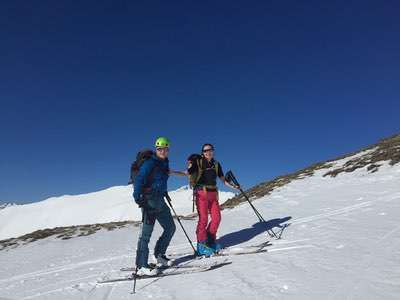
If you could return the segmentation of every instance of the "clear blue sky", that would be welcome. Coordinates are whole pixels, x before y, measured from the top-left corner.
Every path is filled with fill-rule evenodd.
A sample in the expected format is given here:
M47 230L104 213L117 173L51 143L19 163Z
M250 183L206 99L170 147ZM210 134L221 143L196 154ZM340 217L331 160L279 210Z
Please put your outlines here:
M174 169L184 168L189 154L198 150L204 142L215 143L217 156L225 170L233 169L244 186L249 186L321 160L329 159L364 146L400 131L400 30L399 1L139 1L10 1L0 2L0 202L30 202L57 195L84 193L127 183L130 163L138 149L151 145L158 135L166 135L172 140L171 165ZM171 189L187 183L183 178L169 180Z

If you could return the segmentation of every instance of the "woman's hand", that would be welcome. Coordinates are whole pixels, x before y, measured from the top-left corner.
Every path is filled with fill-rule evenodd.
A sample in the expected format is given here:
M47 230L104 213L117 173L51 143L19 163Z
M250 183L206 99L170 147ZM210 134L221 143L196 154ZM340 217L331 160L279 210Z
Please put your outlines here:
M225 185L233 189L237 189L238 190L240 189L240 185L236 185L229 182L224 178L226 177L221 177L221 179Z
M169 174L171 175L180 176L189 176L188 172L186 171L178 171L170 170Z
M240 188L240 186L238 185L232 184L227 182L227 185L232 188L235 189L239 190Z

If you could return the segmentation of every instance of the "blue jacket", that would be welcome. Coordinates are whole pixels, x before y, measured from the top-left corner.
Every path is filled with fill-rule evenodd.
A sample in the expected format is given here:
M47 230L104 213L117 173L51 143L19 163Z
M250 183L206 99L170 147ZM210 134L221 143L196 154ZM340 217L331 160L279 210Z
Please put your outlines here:
M167 183L169 176L169 163L168 159L164 160L159 159L155 154L154 156L144 162L140 168L138 173L135 179L134 186L134 192L133 194L135 201L138 201L143 192L143 187L147 187L149 178L152 172L154 172L152 182L150 187L152 192L163 193L167 192Z

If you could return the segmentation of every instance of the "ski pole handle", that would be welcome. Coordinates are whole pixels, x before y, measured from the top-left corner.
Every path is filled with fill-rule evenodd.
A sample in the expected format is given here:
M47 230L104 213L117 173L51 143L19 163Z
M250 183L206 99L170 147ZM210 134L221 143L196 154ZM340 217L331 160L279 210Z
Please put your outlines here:
M226 175L227 180L232 182L234 185L239 186L240 186L240 185L236 178L231 170L227 172Z

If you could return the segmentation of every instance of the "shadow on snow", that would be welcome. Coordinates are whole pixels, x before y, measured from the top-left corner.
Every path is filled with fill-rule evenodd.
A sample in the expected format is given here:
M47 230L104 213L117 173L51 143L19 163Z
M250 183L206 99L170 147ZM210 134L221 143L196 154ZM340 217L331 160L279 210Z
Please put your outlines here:
M286 216L288 217L272 219L268 221L255 223L251 227L242 229L234 232L229 233L219 238L218 241L223 247L230 247L244 243L252 239L258 235L265 233L269 230L280 227L281 231L289 225L284 223L288 221L293 217L289 216ZM179 258L174 261L178 265L184 263L193 259L195 255L191 254ZM275 233L283 234L279 231Z
M288 217L272 219L268 221L264 222L259 222L252 225L251 227L242 229L234 232L229 233L219 238L218 241L223 247L229 247L244 243L252 239L258 235L264 233L277 227L283 229L284 227L284 223L290 220L291 218L289 215Z

